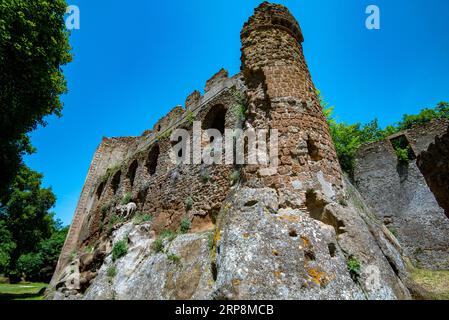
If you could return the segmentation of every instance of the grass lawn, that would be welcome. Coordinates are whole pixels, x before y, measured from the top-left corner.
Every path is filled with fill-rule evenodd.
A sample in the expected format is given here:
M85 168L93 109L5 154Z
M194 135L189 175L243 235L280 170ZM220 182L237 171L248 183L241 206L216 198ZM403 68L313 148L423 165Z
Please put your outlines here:
M43 293L45 287L46 289L47 284L41 283L31 283L9 284L4 284L0 283L0 300L43 300Z
M421 289L420 293L423 299L430 300L449 300L449 271L438 271L419 269L414 269L411 274L411 278Z

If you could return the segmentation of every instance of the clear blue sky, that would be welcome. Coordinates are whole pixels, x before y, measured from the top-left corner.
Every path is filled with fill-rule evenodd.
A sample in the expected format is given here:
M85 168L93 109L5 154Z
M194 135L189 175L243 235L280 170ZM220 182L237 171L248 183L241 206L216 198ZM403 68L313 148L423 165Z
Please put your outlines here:
M52 187L58 198L55 213L65 224L70 223L94 152L103 137L140 135L173 107L184 103L185 97L195 89L203 90L205 81L223 66L233 75L240 70L240 28L261 1L253 0L213 0L165 1L131 0L123 3L101 0L69 0L69 4L78 5L81 11L81 29L73 31L70 41L73 47L74 61L64 69L70 92L62 97L65 105L62 119L48 117L48 127L37 129L32 135L32 141L39 151L25 160L28 165L45 175L44 184ZM382 125L398 121L403 113L414 113L425 107L433 107L438 101L449 100L449 30L448 26L449 0L343 0L282 0L298 20L305 36L304 50L314 82L329 102L335 106L339 120L347 122L367 122L377 117ZM377 4L381 10L381 30L375 31L365 29L365 8L370 4Z

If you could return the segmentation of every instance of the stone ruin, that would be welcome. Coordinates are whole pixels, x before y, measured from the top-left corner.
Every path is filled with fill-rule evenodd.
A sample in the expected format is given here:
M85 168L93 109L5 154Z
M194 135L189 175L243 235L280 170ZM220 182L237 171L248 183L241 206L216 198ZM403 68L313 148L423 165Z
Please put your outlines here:
M380 219L375 202L365 202L367 193L361 194L342 173L322 109L303 54L303 34L297 21L284 6L263 2L241 30L241 72L231 78L223 69L206 82L204 94L196 90L186 98L185 107L177 106L140 137L104 138L94 155L69 233L59 260L48 295L52 299L407 299L411 297L407 284L407 251ZM183 128L191 132L193 121L201 121L203 129L214 128L222 132L227 128L277 129L279 133L279 165L276 172L269 174L263 165L187 165L174 163L169 157L173 143L169 137L175 128ZM118 219L114 206L128 202L136 203L136 211L128 220ZM128 248L123 257L114 258L112 252L115 245L124 240ZM238 112L243 102L246 108L244 117ZM186 221L189 229L179 233Z

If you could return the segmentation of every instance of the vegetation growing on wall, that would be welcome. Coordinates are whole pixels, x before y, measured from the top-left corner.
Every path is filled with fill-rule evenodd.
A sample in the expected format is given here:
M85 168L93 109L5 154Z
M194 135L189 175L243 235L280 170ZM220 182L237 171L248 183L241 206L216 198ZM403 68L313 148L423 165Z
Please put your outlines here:
M334 115L334 107L326 103L318 90L319 98L325 115L328 121L330 132L334 142L340 164L345 172L352 176L355 164L355 155L357 151L363 144L372 142L381 141L389 136L405 130L411 129L414 125L421 125L430 122L431 120L445 118L449 119L449 102L439 102L435 108L426 108L422 110L416 115L409 115L405 114L400 122L387 126L383 129L380 127L377 119L363 125L361 123L349 124L337 121ZM409 160L410 149L396 149L399 159L405 161Z
M115 261L121 258L127 254L128 250L128 245L126 239L124 239L119 241L114 245L114 246L112 250L112 260Z

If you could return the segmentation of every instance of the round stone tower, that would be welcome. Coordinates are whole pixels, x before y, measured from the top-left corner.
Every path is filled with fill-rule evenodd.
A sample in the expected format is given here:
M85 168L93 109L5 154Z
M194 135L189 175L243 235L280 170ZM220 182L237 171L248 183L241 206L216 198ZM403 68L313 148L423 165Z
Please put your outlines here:
M247 88L249 108L248 126L261 129L277 129L279 133L278 155L279 162L277 173L270 175L263 174L261 168L247 167L245 173L248 183L252 185L260 184L276 188L285 205L289 207L303 207L308 193L315 191L320 193L328 200L334 201L342 186L342 175L326 119L324 115L304 57L302 45L304 39L299 24L285 6L264 2L256 9L254 14L244 26L241 32L242 52L241 67Z

